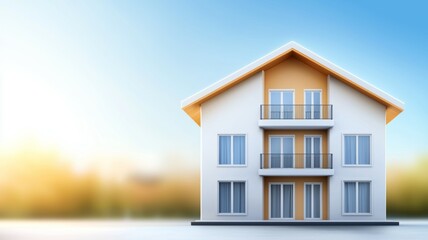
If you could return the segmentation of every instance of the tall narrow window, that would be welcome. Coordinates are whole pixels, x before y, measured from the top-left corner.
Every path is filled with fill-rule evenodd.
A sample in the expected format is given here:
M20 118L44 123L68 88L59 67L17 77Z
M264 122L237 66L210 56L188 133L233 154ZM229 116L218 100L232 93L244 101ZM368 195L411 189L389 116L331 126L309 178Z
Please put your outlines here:
M369 165L370 163L370 137L368 136L358 136L358 163L364 165Z
M321 184L319 183L306 183L304 184L305 188L305 203L304 201L305 207L305 218L308 219L320 219L321 217Z
M231 213L231 207L232 209L231 200L232 196L231 195L231 183L229 182L220 182L219 185L219 213Z
M245 165L246 159L246 152L245 135L219 135L219 165Z
M344 165L371 165L371 146L370 148L371 142L370 135L344 135Z
M371 196L371 183L367 181L348 181L344 183L344 200L343 198L344 204L344 214L367 214L371 213L371 200L370 202Z
M245 207L246 205L245 182L239 181L227 181L223 182L219 182L219 214L244 214L246 210Z
M321 136L304 136L305 154L305 168L322 168L322 157L321 140Z
M230 165L231 163L231 136L219 136L219 164L222 165Z
M345 213L356 213L356 182L345 182L344 185L344 209Z
M322 118L321 105L321 90L305 90L305 119L320 119Z

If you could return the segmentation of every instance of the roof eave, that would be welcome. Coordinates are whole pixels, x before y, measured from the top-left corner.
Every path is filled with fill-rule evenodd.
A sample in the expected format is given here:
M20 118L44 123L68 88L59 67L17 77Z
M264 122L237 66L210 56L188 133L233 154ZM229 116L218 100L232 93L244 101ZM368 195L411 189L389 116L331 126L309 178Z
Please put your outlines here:
M398 99L392 96L380 89L350 73L300 45L294 42L290 42L249 64L220 80L207 87L187 98L181 101L181 108L200 126L200 104L214 96L223 89L226 89L234 85L253 74L263 69L263 67L277 59L282 57L289 53L294 52L304 57L325 69L332 75L341 79L349 84L353 85L362 91L366 92L369 97L376 98L387 107L386 118L386 123L388 123L404 110L404 103Z

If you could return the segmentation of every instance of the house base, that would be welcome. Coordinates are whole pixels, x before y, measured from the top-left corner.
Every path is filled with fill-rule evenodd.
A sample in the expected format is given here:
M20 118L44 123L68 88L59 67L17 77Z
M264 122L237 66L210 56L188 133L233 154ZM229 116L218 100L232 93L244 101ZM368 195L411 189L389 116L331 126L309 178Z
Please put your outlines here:
M328 220L322 221L210 221L196 220L191 222L191 226L399 226L399 221L332 221Z

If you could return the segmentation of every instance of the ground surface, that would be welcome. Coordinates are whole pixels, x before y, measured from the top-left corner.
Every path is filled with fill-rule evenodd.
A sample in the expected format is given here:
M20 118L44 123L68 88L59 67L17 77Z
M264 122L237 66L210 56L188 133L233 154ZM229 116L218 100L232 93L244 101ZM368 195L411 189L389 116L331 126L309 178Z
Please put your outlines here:
M326 239L330 240L335 239L346 240L391 239L428 239L428 220L400 220L400 226L369 226L365 227L333 226L223 226L190 226L190 222L185 220L133 221L128 220L104 221L63 221L59 220L55 221L10 221L4 220L0 222L0 240L8 239L13 240L52 240L56 239L67 240L72 239L87 240L136 239L140 240L153 239L181 239L186 240L199 239L243 239L247 240L258 239L314 239L319 240Z

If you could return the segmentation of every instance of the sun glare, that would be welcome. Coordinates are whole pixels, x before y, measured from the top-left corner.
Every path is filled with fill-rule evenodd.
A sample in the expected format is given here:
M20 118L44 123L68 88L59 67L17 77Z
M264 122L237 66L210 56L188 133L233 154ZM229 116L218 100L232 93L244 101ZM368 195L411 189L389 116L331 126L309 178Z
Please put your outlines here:
M22 71L18 68L10 68L2 75L1 108L1 142L3 147L12 147L29 139L33 139L43 146L58 148L66 153L75 153L84 151L88 148L87 144L90 137L84 127L83 123L72 111L62 93L47 84L51 79L41 79L41 77L27 71Z

